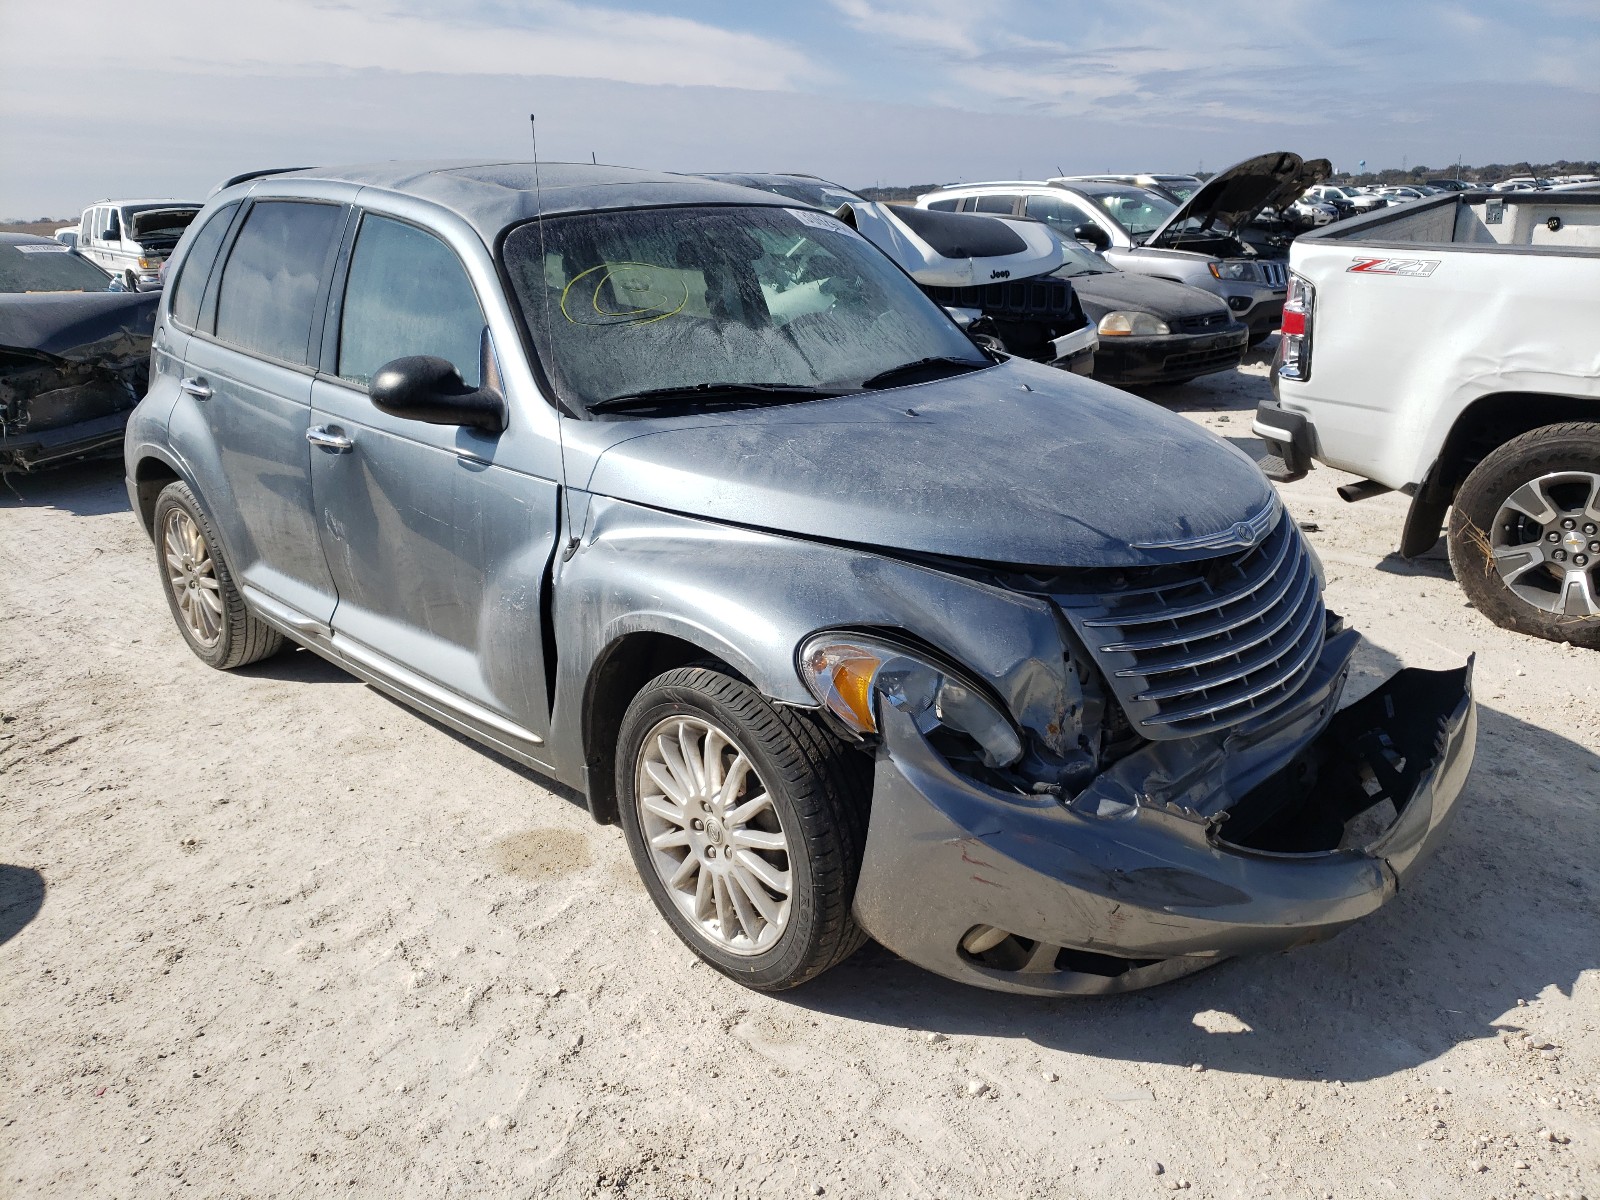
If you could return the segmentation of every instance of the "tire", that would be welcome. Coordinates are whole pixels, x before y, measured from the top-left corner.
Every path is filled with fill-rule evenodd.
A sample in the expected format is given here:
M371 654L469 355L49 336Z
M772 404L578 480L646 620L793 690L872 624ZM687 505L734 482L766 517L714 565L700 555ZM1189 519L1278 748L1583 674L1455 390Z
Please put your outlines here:
M798 986L847 958L867 940L850 913L865 843L870 777L868 762L803 712L774 706L750 686L711 667L696 666L672 670L652 680L630 703L619 732L615 768L620 820L637 869L653 901L679 936L705 963L755 991L776 991ZM706 745L713 730L730 744L714 743L718 775L743 758L750 768L739 786L717 797L714 778L701 791L683 785L692 758L707 763ZM751 801L764 791L771 803L748 814ZM679 795L656 783L663 773ZM669 751L676 746L679 774ZM787 883L785 895L771 880Z
M1542 638L1600 650L1600 553L1593 548L1600 545L1600 423L1566 423L1536 429L1504 443L1481 461L1458 490L1449 518L1448 547L1454 573L1473 605L1501 627Z
M283 648L283 635L248 612L225 559L214 527L186 484L174 481L159 493L153 514L157 564L169 607L181 634L196 656L213 668L228 670L266 659Z

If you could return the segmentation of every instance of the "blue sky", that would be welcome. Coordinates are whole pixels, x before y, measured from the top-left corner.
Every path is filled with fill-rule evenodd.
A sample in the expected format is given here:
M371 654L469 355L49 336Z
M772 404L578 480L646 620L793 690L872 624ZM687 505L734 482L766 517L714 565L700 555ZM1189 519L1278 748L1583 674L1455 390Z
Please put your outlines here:
M202 0L77 0L60 10L37 4L0 6L0 44L8 47L0 98L0 215L64 215L106 195L202 196L219 177L256 167L394 158L526 155L528 111L540 113L541 155L663 168L811 171L854 186L1097 171L1210 169L1277 148L1356 165L1600 158L1600 3L1590 0L1449 3L1383 0L1246 0L1206 5L1190 0L811 0L807 3L527 0L252 0L245 6Z

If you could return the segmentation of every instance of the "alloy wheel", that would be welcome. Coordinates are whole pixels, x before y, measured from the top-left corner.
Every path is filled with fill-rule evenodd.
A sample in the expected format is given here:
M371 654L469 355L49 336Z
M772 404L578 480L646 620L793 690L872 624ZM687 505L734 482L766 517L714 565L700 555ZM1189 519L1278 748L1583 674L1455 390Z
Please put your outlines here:
M650 862L676 906L705 941L726 952L749 957L771 949L787 928L792 910L793 886L788 839L771 796L745 752L726 732L701 717L684 715L661 720L644 738L636 765L635 797Z
M166 515L163 533L163 553L167 574L180 618L190 636L200 645L208 648L216 645L220 637L223 606L214 562L197 523L183 509L174 507Z
M1545 612L1572 617L1600 617L1600 475L1580 470L1549 473L1520 486L1507 497L1496 514L1490 540L1493 564L1507 588L1525 602Z

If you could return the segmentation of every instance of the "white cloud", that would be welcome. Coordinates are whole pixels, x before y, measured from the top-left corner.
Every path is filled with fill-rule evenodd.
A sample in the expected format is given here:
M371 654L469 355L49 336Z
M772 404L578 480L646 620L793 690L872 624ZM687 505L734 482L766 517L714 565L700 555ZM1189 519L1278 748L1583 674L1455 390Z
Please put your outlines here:
M330 4L307 0L263 0L219 4L212 0L142 0L135 10L109 0L74 4L70 23L73 75L161 63L185 73L226 74L239 70L301 72L338 68L481 75L518 74L596 78L647 84L700 84L762 90L789 90L815 81L821 73L806 55L783 42L683 18L583 5L565 0L525 0L511 13L489 17L438 4L423 12L398 10L377 0ZM46 5L30 5L3 18L7 42L16 45L60 43L64 30L57 13Z
M925 47L962 53L976 53L980 50L979 31L991 22L1001 19L1002 5L996 0L906 0L892 4L877 3L872 0L832 0L833 5L854 29L875 38L916 47Z

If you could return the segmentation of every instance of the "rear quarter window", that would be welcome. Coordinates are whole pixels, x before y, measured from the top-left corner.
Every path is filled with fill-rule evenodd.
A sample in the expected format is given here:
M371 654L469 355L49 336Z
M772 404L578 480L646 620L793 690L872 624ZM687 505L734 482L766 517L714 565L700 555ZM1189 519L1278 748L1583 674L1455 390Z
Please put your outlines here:
M312 323L343 210L336 204L277 200L257 202L250 210L224 266L218 293L215 335L218 340L251 352L299 366L308 363Z

